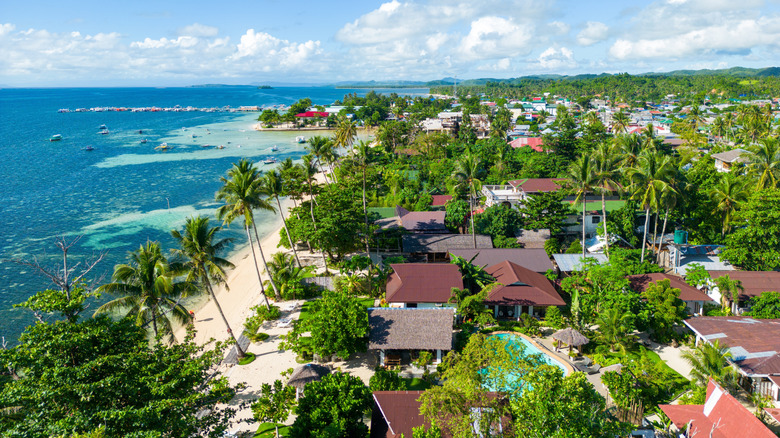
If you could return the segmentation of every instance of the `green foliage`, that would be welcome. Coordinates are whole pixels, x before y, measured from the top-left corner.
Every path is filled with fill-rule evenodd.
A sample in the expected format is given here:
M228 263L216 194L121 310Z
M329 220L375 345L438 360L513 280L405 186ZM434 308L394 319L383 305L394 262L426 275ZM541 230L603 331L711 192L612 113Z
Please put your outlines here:
M454 231L463 230L470 211L468 203L464 200L460 199L452 199L445 204L446 215L445 216L445 224L450 230Z
M728 365L727 358L731 357L728 347L722 346L718 339L711 343L707 342L703 342L699 346L692 350L682 352L682 357L692 368L690 374L697 385L701 387L706 387L710 377L726 389L737 389L739 376L735 370Z
M251 364L256 359L256 355L254 353L246 352L243 357L239 358L238 363L241 366Z
M78 316L84 309L84 303L86 299L94 296L99 297L99 294L88 292L83 285L72 288L69 292L58 290L54 290L48 289L37 293L24 302L13 306L28 309L40 317L42 313L48 314L55 313L59 313L70 322L74 322L78 320Z
M487 208L484 212L475 216L475 225L477 233L490 235L494 240L499 237L514 238L518 230L522 227L523 221L521 214L516 209L498 204Z
M412 429L413 430L412 438L442 438L442 433L440 429L434 426L427 429L423 426L419 426Z
M602 381L607 388L611 397L617 406L626 409L640 400L641 392L636 379L630 372L621 372L611 371L602 374Z
M569 254L581 254L583 251L582 245L580 241L581 240L573 240L564 253Z
M259 330L265 321L270 321L278 319L281 315L279 307L272 305L270 309L264 305L260 304L252 307L253 314L244 321L245 334L252 342L260 342L268 338L268 335L264 333L260 333Z
M544 366L530 372L527 377L530 387L522 396L512 401L511 408L514 418L515 436L566 438L582 437L607 438L626 435L630 429L630 425L612 422L605 409L605 401L588 381L583 373L573 373L564 377L562 371L556 367Z
M276 252L267 262L267 266L273 280L279 291L279 298L286 300L291 300L310 297L316 293L316 287L312 285L307 285L303 283L303 279L314 277L314 266L305 266L301 267L297 266L293 256L283 252ZM272 288L270 281L264 281L265 288Z
M552 236L562 233L567 216L573 212L572 208L567 204L562 202L566 195L566 191L562 189L556 191L539 193L529 197L519 210L525 221L524 229L549 229Z
M544 248L546 253L547 253L548 257L552 257L554 253L555 254L559 254L562 249L562 243L558 238L552 237L546 240L544 244Z
M776 319L780 318L780 293L773 291L767 291L760 294L760 296L751 298L751 308L749 314L754 317L760 319Z
M665 343L670 341L675 336L674 327L681 324L686 315L686 304L679 298L680 294L680 290L676 288L672 288L668 279L650 283L642 294L646 301L650 312L649 325L653 339L658 342Z
M495 279L491 275L484 271L484 266L477 266L472 263L476 256L476 255L469 260L456 255L451 255L450 263L457 265L463 277L466 288L469 292L476 292L495 282Z
M369 381L369 387L373 393L373 391L403 391L407 389L407 385L405 380L399 376L399 372L395 370L389 370L382 367L377 367L374 372Z
M739 224L736 230L726 238L726 246L721 253L721 258L746 270L772 270L780 267L780 189L765 189L754 192L741 210L735 214L734 224Z
M366 346L365 337L368 331L368 316L365 306L356 298L342 291L337 292L325 291L322 298L312 303L309 317L305 319L299 319L290 333L284 337L283 348L291 348L299 354L308 346L313 352L325 357L335 354L342 358L346 358L356 352L365 350ZM310 343L304 341L300 334L311 331L311 339Z
M296 389L291 386L286 386L282 381L277 379L272 385L266 383L262 385L257 400L250 406L255 420L262 423L270 422L277 423L282 423L286 422L292 409L296 406ZM278 435L278 426L275 425L276 434Z
M546 309L545 320L546 325L555 329L560 329L564 327L564 323L562 315L560 309L556 306L551 306Z
M687 265L687 269L685 275L685 279L686 283L693 287L697 287L708 284L708 281L712 279L709 273L702 264L696 263L692 263Z
M342 372L337 372L325 376L319 381L312 382L307 385L304 395L299 401L295 411L297 417L290 430L289 436L296 438L319 437L363 437L367 435L369 429L362 421L363 416L371 410L371 392L359 378Z
M223 357L222 347L208 351L192 342L192 334L180 344L170 345L159 343L150 346L144 331L125 319L115 322L104 316L77 322L38 323L27 328L21 336L16 347L0 350L0 366L5 370L14 370L19 380L0 379L0 410L13 407L17 412L13 415L0 417L0 428L4 435L32 437L69 436L75 433L86 433L105 427L105 436L192 436L196 435L221 436L236 410L228 406L203 412L217 403L228 403L236 391L222 377L203 387L212 369Z

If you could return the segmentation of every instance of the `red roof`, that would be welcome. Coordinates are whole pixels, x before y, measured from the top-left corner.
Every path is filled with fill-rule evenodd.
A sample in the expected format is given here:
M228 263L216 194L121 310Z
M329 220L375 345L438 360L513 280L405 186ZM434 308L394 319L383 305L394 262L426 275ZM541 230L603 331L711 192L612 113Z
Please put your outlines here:
M514 148L517 148L527 146L533 150L539 152L543 152L543 139L539 137L520 137L508 143Z
M710 380L707 389L707 394L704 405L663 405L659 406L680 431L686 431L690 422L690 428L688 436L697 436L717 438L737 438L741 437L762 438L776 437L773 433L745 407L712 380Z
M565 181L564 179L556 178L529 178L523 179L509 181L509 184L516 188L520 189L527 193L548 192L553 192L561 189L560 185L555 182L560 181Z
M503 262L487 268L486 272L494 277L500 285L491 290L485 302L486 304L501 305L563 306L564 301L557 292L551 282L543 275L508 261Z
M394 271L389 277L386 286L386 300L390 303L446 303L451 297L451 288L463 288L462 276L457 266L453 264L406 263L408 264L390 264Z
M681 278L662 273L650 273L652 274L633 275L628 277L632 289L640 293L644 291L651 282L657 282L663 280L670 280L670 287L680 289L680 299L683 301L714 301L710 296L692 286L684 282Z
M413 428L423 425L429 425L419 411L421 404L418 400L424 391L375 391L373 395L375 406L372 417L371 438L383 437L390 438L403 436L408 438L412 437Z
M713 279L719 278L724 275L729 275L730 279L740 281L744 290L740 295L744 297L750 297L759 296L762 292L769 291L780 291L780 272L772 271L708 271Z
M306 112L300 113L295 115L295 117L304 118L313 118L318 117L327 118L330 114L326 112L308 111Z
M431 206L444 206L448 201L452 199L452 195L433 195L432 198Z

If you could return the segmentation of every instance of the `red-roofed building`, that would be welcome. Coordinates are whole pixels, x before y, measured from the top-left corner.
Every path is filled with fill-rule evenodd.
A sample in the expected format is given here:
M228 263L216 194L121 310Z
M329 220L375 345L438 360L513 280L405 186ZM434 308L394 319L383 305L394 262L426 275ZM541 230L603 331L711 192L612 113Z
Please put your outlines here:
M439 307L450 300L453 288L463 289L463 279L458 267L453 264L404 263L406 264L390 264L394 272L389 276L386 286L386 301L393 307L417 307L422 308Z
M703 310L704 304L715 302L715 300L705 293L686 283L679 277L674 276L662 273L653 273L649 274L635 275L628 277L632 289L640 293L644 292L650 283L656 283L663 280L669 280L671 288L680 289L680 299L686 303L688 310L691 314L702 314Z
M565 305L564 301L548 278L543 275L508 261L503 261L484 270L496 279L498 285L492 288L484 302L487 306L492 306L495 318L516 318L522 313L527 313L536 316L543 316L547 307Z
M421 404L418 400L424 391L375 391L373 395L374 404L372 412L370 438L398 438L403 437L412 438L413 428L421 426L430 426L419 411Z
M707 393L704 405L658 405L669 418L680 432L682 437L690 438L697 437L728 438L771 438L776 436L766 426L732 396L712 380L710 380L707 389Z
M305 111L307 112L300 113L295 115L295 117L300 118L326 118L329 116L329 112L310 111Z
M447 202L451 200L453 198L452 195L432 195L432 199L431 206L434 207L441 207L445 206Z
M519 137L509 142L509 145L514 148L518 148L528 146L533 150L537 152L543 152L543 139L539 137Z

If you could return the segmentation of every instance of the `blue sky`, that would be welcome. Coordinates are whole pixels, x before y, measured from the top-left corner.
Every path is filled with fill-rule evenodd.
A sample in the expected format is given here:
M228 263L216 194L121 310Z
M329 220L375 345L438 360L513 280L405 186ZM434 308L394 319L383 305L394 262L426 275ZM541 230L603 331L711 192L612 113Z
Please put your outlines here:
M678 69L780 66L780 0L744 0L576 1L487 0L343 1L148 1L75 1L3 0L0 4L0 86L164 86L209 83L243 84L253 82L327 82L350 80L431 80L453 75L463 79L482 77L507 78L533 74L560 74L668 71Z

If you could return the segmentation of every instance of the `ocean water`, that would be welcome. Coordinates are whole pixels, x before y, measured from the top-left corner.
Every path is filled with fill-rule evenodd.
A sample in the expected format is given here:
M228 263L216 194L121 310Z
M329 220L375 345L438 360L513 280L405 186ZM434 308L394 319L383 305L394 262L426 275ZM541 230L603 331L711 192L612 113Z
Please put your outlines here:
M83 261L99 251L109 251L92 276L109 278L115 264L126 262L127 254L149 240L160 241L165 250L174 246L169 230L181 227L187 217L200 214L213 216L217 206L214 196L220 185L220 178L241 156L257 161L260 169L270 169L261 162L267 157L300 159L305 153L303 145L295 143L296 132L256 132L252 128L259 113L193 112L86 112L57 113L60 108L181 106L208 107L289 104L307 96L316 104L329 104L349 93L365 94L368 90L354 90L319 87L288 87L266 90L248 86L236 87L65 89L0 89L0 281L0 335L13 342L26 325L33 321L29 311L11 307L52 284L29 268L7 261L14 258L29 259L35 256L44 266L55 268L62 258L54 244L58 235L71 239L82 236L70 252L71 263ZM257 212L256 218L260 234L266 234L278 226L280 219L273 213ZM234 250L247 243L241 228L232 225L222 236L236 238ZM406 94L425 94L428 90L375 90L379 92ZM48 141L53 134L62 134L63 140L56 142ZM111 131L107 136L97 133L103 124ZM172 148L166 151L155 150L164 141Z

